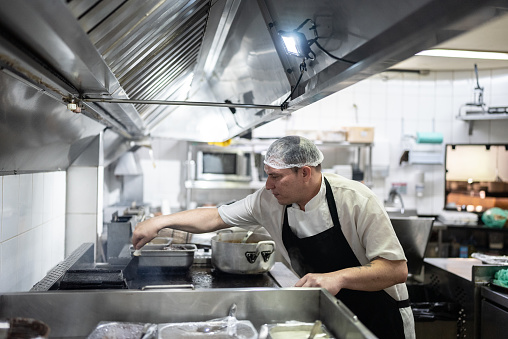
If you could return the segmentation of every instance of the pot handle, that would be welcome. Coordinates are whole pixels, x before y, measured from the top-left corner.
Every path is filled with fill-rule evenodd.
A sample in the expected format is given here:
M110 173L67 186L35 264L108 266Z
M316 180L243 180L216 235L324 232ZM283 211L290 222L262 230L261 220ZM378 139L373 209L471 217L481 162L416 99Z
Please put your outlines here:
M260 252L262 257L265 263L266 262L267 262L272 254L274 253L275 249L275 242L271 240L267 240L265 241L261 241L257 243L256 249L256 253L259 255ZM266 245L271 247L271 250L269 250L261 251L260 249L262 245Z

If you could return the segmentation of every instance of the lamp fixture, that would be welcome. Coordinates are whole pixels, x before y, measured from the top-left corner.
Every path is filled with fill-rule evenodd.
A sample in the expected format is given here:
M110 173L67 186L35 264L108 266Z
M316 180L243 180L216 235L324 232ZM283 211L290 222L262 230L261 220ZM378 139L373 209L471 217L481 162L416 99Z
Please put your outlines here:
M315 55L313 51L310 48L309 42L304 34L295 30L296 31L288 31L290 32L283 31L279 31L279 35L281 36L287 54L299 57L306 59L314 59ZM312 53L312 57L310 56Z
M463 58L481 59L498 60L508 60L508 53L476 51L460 50L436 49L429 50L425 50L416 54L418 56L429 56L440 57Z
M310 19L307 19L295 29L291 31L278 31L282 41L286 54L295 56L303 59L299 67L300 69L300 74L296 83L293 87L289 95L281 105L281 110L287 109L287 102L291 99L299 84L305 71L307 70L306 59L315 60L316 54L311 50L310 46L314 44L328 56L336 60L354 65L356 62L348 60L335 56L323 48L317 41L319 37L316 24ZM314 35L314 39L309 39L302 33L298 31L308 23L309 21L312 26L308 29L313 31Z

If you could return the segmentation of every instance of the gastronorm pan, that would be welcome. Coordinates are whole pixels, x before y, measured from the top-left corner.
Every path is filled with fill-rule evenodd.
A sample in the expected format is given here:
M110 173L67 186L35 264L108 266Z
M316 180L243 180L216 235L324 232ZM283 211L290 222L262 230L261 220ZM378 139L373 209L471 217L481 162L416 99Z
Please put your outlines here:
M197 249L196 245L192 244L175 244L159 249L142 249L139 256L133 256L134 249L131 245L131 256L138 261L137 264L138 268L143 268L156 267L163 268L184 269L188 269L193 264L194 258L194 254Z

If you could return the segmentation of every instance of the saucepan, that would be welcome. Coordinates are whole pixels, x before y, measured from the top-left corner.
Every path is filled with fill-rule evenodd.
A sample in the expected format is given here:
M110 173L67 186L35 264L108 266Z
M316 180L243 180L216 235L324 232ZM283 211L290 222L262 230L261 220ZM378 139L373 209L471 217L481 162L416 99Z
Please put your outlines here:
M213 266L223 272L235 274L260 274L269 271L273 266L275 262L275 243L268 235L255 233L250 236L245 243L242 241L248 232L244 231L233 232L226 230L220 232L211 239L212 255L212 262Z

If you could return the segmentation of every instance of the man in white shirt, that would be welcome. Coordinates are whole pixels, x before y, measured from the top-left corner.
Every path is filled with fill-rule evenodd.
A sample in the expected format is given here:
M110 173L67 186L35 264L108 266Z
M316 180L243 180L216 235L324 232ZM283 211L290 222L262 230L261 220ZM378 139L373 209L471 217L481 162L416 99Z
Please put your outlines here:
M280 252L302 278L294 286L301 287L323 287L346 304L372 332L381 338L415 338L414 323L405 282L407 278L407 267L405 255L383 207L372 192L363 184L335 175L321 173L322 154L310 140L296 136L288 136L275 141L268 149L265 159L265 170L268 175L265 187L233 204L210 209L201 209L186 211L150 219L138 225L134 232L132 242L137 249L155 237L160 229L167 227L194 233L210 232L233 226L247 227L262 224L275 241Z

